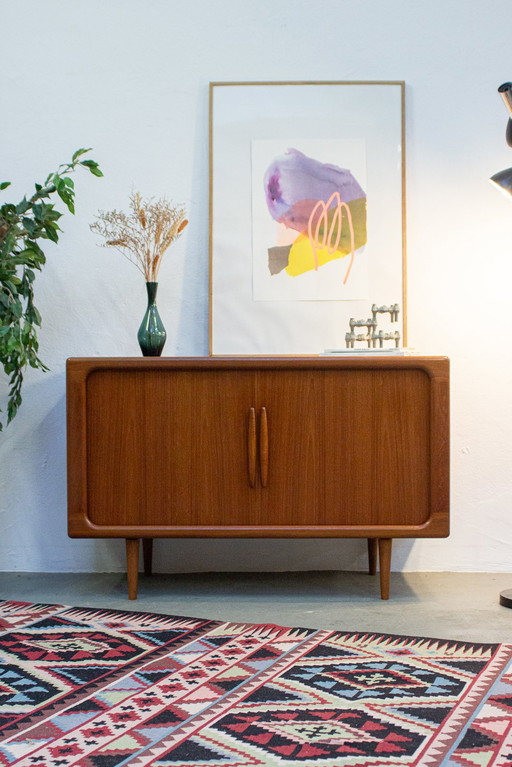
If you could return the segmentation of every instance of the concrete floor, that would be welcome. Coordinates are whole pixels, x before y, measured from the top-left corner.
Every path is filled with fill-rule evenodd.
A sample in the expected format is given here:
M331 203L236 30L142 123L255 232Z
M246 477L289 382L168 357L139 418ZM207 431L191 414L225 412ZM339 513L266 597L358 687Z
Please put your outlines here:
M262 623L355 631L367 631L485 642L512 642L512 610L499 605L499 591L512 588L512 574L452 573L391 573L391 600L383 602L379 597L378 578L358 572L320 572L264 573L213 573L140 576L138 600L128 601L126 578L123 574L19 573L0 573L0 595L2 599L152 612L239 622Z

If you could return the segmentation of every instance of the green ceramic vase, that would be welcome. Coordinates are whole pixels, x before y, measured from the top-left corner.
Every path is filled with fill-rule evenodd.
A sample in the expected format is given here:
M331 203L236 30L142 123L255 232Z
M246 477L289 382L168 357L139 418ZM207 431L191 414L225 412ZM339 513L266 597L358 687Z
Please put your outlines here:
M146 282L147 296L148 303L147 308L138 332L138 340L143 356L160 356L162 352L166 339L166 332L158 311L156 304L156 298L158 286L158 282Z

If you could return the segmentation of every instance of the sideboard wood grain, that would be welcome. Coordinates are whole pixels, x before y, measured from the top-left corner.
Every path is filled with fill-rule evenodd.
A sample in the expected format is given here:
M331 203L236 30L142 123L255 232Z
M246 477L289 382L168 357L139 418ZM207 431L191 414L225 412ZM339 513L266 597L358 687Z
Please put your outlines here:
M357 537L368 538L369 570L375 572L378 551L382 599L388 598L392 538L444 537L449 534L449 360L443 357L365 355L361 357L203 358L71 358L67 363L68 532L71 537L126 538L129 596L136 599L140 539L144 540L145 572L151 572L152 539L167 537L276 537L280 538Z

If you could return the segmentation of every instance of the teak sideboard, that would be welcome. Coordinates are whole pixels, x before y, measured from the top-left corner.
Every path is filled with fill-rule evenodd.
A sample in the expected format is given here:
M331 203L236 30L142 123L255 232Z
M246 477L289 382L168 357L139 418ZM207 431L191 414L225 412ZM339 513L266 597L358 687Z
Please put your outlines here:
M168 537L230 537L277 538L360 537L368 539L369 571L374 574L379 557L381 598L388 599L392 538L446 537L449 533L449 360L443 357L391 356L243 358L72 358L67 361L68 530L70 537L126 538L128 587L129 598L137 597L139 543L142 538L145 572L151 573L152 539Z

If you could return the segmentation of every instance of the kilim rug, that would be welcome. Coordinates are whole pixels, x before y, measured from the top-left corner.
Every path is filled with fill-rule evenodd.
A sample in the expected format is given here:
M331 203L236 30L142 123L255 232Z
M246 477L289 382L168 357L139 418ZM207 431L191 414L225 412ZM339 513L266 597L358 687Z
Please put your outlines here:
M512 645L484 644L400 636L224 622L172 616L0 601L0 766L49 767L121 767L267 767L342 766L501 767L512 764Z

